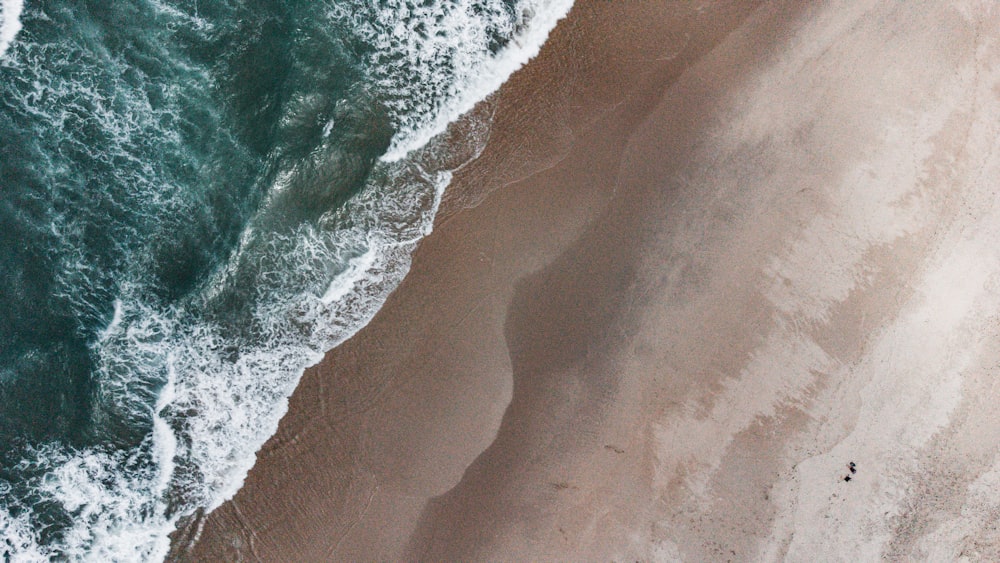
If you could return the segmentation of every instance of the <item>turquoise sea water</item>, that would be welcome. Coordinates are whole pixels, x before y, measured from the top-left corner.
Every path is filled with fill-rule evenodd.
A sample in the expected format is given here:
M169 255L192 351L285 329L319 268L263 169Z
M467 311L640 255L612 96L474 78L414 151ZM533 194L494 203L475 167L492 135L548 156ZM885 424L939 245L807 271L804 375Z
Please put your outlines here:
M0 0L0 554L9 561L61 559L105 561L162 560L177 519L218 505L237 491L261 444L273 433L302 370L365 323L405 273L413 244L428 232L442 191L451 176L439 152L476 153L488 123L470 128L481 133L446 147L430 139L490 92L536 51L572 0Z

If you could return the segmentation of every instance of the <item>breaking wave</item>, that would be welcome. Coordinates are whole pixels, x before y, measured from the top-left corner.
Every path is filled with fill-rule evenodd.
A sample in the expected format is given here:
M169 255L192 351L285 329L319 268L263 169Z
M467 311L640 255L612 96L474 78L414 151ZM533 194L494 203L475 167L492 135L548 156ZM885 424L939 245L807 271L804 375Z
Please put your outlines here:
M21 28L20 17L24 7L23 0L3 0L0 4L0 60L4 57L8 49L14 41Z

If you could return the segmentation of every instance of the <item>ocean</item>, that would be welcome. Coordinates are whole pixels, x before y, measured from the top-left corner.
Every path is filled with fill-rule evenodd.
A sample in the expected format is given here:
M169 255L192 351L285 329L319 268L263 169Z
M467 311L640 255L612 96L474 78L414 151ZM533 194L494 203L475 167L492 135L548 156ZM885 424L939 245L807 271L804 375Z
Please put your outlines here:
M159 561L169 553L169 535L182 520L214 509L238 491L262 444L273 434L304 369L365 325L406 273L413 247L428 232L453 170L482 150L489 133L488 117L469 118L463 134L442 139L445 128L494 91L536 52L573 0L0 0L0 552L4 561Z

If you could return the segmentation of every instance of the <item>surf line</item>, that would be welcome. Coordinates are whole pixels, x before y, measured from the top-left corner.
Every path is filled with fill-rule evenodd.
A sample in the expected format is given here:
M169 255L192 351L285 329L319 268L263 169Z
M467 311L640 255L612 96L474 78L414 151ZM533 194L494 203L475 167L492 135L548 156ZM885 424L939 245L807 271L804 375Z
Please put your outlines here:
M20 31L22 26L20 19L24 6L24 0L3 0L0 3L0 59L2 59Z

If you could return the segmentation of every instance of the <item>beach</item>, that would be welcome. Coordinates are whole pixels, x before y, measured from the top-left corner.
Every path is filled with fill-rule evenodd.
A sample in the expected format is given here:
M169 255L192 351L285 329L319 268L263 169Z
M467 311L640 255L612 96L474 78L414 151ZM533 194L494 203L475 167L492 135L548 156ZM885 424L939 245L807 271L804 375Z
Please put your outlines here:
M617 561L1000 560L995 518L1000 506L1000 407L994 398L1000 384L1000 159L995 150L1000 118L1000 10L988 0L927 4L830 1L611 2L579 0L534 58L474 113L493 117L484 152L455 172L431 234L418 245L407 277L368 324L304 374L276 433L263 447L242 488L229 502L175 532L170 559L182 561Z

